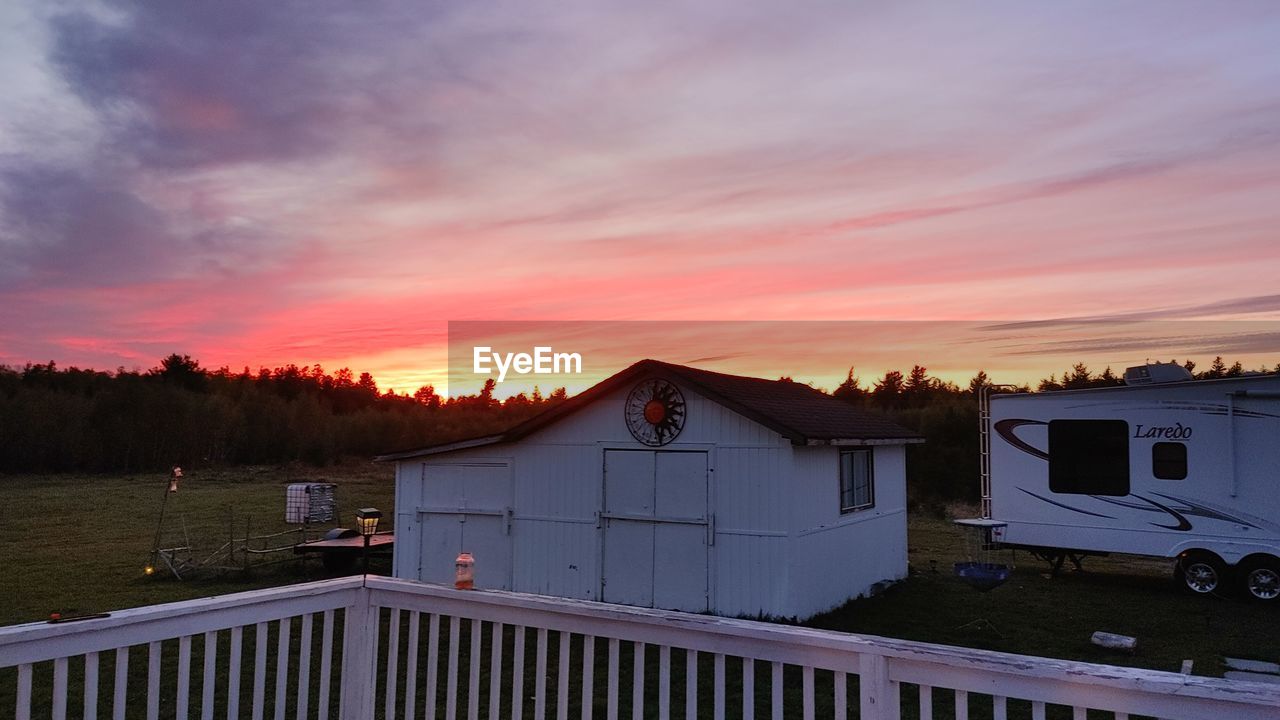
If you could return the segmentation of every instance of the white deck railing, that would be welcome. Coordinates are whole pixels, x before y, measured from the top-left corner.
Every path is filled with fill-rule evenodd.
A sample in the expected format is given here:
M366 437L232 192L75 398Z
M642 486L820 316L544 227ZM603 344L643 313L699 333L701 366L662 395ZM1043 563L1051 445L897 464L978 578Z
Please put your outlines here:
M377 577L354 577L123 611L102 619L0 628L0 718L13 706L15 718L217 718L445 720L650 717L891 718L1040 718L1131 717L1239 719L1280 718L1280 687L965 649L754 622L504 592L466 591Z

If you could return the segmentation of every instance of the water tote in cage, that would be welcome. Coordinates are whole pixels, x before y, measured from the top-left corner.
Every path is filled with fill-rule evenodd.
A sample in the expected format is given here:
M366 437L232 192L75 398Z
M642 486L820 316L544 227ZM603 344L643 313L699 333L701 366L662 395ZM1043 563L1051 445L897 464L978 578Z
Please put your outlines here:
M954 521L965 536L966 560L955 564L955 573L961 580L982 592L987 592L1003 584L1011 575L1012 565L1001 561L1004 551L996 538L1007 523L988 519L978 519L962 519Z

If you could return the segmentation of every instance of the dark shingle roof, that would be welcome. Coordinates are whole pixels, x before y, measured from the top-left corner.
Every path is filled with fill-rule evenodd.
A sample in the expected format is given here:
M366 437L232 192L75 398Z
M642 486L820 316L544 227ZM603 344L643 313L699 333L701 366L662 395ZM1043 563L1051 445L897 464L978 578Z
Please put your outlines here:
M801 383L731 375L655 361L645 361L682 378L711 398L795 441L851 439L917 439L917 434L893 422L878 412L862 409Z
M659 376L682 381L694 390L729 409L773 430L797 445L822 444L834 441L883 441L922 442L918 434L893 422L880 413L856 407L806 385L789 381L737 376L647 359L638 362L574 397L500 434L379 456L376 460L389 461L518 440L568 415L626 384L642 377Z

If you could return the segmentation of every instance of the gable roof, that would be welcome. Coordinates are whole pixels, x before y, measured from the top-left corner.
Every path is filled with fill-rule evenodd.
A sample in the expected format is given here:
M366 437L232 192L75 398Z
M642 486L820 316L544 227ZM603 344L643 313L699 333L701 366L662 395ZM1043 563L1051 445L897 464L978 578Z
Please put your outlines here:
M797 445L846 444L852 445L917 443L924 441L920 435L891 421L880 413L859 408L806 385L794 382L732 375L647 359L638 362L577 395L499 434L431 446L415 450L379 455L375 461L394 461L488 445L517 441L573 413L594 401L640 378L654 376L680 381L707 398L776 432Z

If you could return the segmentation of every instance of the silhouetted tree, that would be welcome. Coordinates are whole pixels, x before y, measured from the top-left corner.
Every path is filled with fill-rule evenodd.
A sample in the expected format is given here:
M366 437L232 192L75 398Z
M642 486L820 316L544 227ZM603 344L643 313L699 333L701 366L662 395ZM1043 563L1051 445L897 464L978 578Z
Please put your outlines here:
M526 408L532 406L532 400L524 393L522 392L509 397L502 401L503 408Z
M427 385L418 389L413 396L417 402L431 409L437 409L440 407L442 400L432 385Z
M978 394L984 386L992 384L989 377L981 368L974 377L969 382L967 390L970 394Z
M480 404L484 407L493 407L497 402L493 396L494 391L496 387L496 380L493 378L487 378L479 395Z
M886 372L883 378L875 382L871 393L873 401L878 407L886 409L896 409L902 407L902 395L904 382L902 372L891 370Z
M1091 377L1088 368L1082 363L1076 363L1069 373L1064 373L1062 384L1064 389L1078 389L1090 387Z
M188 355L181 355L174 353L163 359L159 367L151 370L148 374L162 379L168 383L191 390L199 390L203 388L207 380L207 375L200 367L199 363Z
M832 394L835 398L854 404L860 405L865 402L867 395L867 391L861 387L861 380L854 375L854 367L850 366L846 379L834 390Z
M1227 370L1224 362L1221 356L1217 356L1211 364L1210 368L1198 377L1206 379L1215 379L1225 377Z

